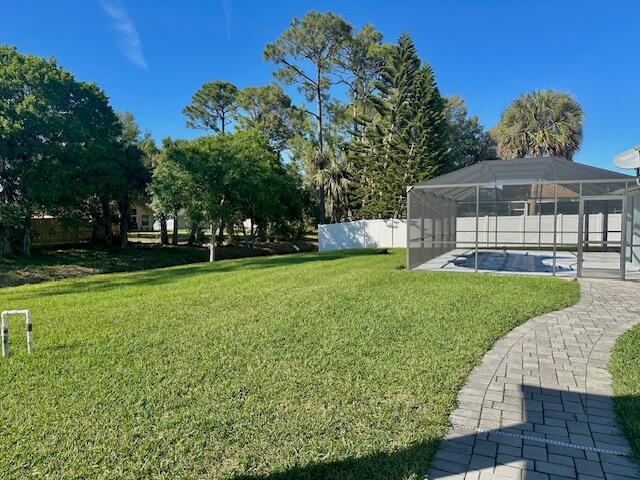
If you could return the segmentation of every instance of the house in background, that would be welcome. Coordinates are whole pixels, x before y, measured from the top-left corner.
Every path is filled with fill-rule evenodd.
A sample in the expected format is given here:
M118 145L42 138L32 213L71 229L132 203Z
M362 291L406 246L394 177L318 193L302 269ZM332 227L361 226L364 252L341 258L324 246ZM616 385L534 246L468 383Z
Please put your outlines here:
M140 231L144 232L149 231L154 231L155 218L153 209L149 205L142 202L135 202L130 209L130 226L129 224L130 231Z
M130 212L130 223L129 228L131 232L159 232L161 228L159 219L153 209L149 204L142 202L136 202L131 205ZM178 229L188 229L190 224L187 219L185 210L178 211ZM174 219L170 216L167 220L167 228L170 233L174 229Z

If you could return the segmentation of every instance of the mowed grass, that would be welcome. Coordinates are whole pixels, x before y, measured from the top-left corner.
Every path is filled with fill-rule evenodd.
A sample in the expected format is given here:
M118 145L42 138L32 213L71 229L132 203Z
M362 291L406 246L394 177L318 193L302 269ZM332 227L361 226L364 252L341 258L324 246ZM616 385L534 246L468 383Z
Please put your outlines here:
M614 404L619 423L624 431L626 437L629 441L634 453L635 460L640 464L640 325L637 325L618 339L614 347L609 365L610 370L613 376L614 395Z
M0 361L0 478L333 479L421 479L439 439L447 430L447 416L467 375L495 340L529 317L573 304L579 296L577 283L538 277L410 272L402 269L404 251L383 255L371 250L236 260L122 274L111 274L0 290L0 308L28 308L33 311L35 352L26 356L23 320L11 319L12 358Z

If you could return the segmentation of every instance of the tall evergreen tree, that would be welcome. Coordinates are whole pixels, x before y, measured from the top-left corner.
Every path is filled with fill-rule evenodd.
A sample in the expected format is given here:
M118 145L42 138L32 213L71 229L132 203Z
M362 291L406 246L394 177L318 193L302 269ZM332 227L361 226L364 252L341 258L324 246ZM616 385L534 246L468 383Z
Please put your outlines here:
M398 218L406 214L406 187L448 170L450 165L447 153L448 132L445 114L445 102L437 87L432 69L427 63L422 66L414 45L408 34L403 34L388 58L378 86L379 94L372 98L376 113L367 126L366 135L362 141L354 142L356 184L355 188L356 206L361 216L382 218L389 217Z

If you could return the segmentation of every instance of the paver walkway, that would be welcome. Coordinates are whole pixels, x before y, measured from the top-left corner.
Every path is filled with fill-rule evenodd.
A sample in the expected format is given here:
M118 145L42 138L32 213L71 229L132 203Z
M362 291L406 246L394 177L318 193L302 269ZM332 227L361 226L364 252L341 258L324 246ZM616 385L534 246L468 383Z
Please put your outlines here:
M611 377L606 368L611 348L617 337L640 320L640 285L630 282L591 280L580 280L582 296L578 305L537 317L516 328L497 343L474 370L458 397L458 407L451 415L451 430L434 457L427 479L516 479L537 480L596 479L619 480L640 479L640 470L626 455L631 449L616 426L612 400Z

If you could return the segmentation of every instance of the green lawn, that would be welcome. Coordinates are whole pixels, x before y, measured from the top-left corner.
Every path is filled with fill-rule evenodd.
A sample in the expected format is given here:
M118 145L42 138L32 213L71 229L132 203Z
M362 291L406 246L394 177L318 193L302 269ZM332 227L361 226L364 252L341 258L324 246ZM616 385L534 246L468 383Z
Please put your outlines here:
M527 318L575 303L579 294L577 283L538 277L409 272L402 269L404 251L387 255L361 251L349 253L310 254L225 261L122 274L110 274L0 290L1 308L31 308L34 316L34 355L26 356L23 326L17 319L11 320L13 357L0 361L0 475L4 478L52 478L351 479L421 479L439 438L446 432L447 417L465 377L495 340Z
M614 403L619 422L622 426L626 436L632 447L636 461L640 464L640 325L637 325L618 339L614 347L609 365L610 370L613 376L614 394Z

